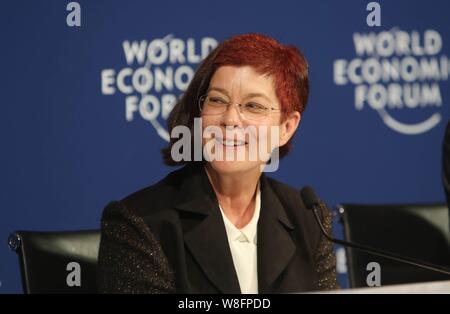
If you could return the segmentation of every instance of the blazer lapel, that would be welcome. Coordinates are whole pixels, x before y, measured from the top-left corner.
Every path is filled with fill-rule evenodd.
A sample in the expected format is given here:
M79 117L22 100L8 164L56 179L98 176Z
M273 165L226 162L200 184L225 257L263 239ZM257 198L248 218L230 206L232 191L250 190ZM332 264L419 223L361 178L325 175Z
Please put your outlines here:
M185 178L180 190L180 197L175 208L190 213L189 218L186 218L184 234L184 240L187 247L211 282L223 293L240 293L240 287L230 251L225 228L216 196L203 167L193 166L197 169L189 172ZM183 214L181 219L183 225Z
M296 247L288 232L294 229L293 225L291 224L281 203L276 194L271 188L264 174L261 177L261 208L257 234L258 238L257 265L258 263L258 287L259 293L268 293L273 292L273 284L287 266L294 255Z
M240 287L231 254L224 224L215 194L203 167L195 166L187 166L183 181L175 207L189 215L180 215L184 231L184 240L187 247L208 278L217 288L221 293L240 293ZM257 233L258 241L257 259L258 275L258 287L259 293L269 293L275 291L275 282L287 267L295 254L296 246L289 234L294 228L287 215L284 208L277 195L273 190L264 174L262 173L260 186L261 190L261 207Z

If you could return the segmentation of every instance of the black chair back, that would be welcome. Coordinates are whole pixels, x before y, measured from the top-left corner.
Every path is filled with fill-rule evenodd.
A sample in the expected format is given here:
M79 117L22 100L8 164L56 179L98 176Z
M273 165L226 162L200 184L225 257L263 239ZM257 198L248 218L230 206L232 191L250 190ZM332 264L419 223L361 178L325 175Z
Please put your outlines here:
M100 238L100 231L96 230L90 231L52 232L17 231L10 236L9 241L10 247L18 254L21 271L24 293L96 293L96 270L98 253Z
M385 251L447 267L450 267L450 243L449 220L449 209L445 204L422 205L370 205L344 204L339 206L339 210L344 228L344 236L347 241L370 246ZM350 287L367 287L367 277L370 272L367 268L368 263L377 262L381 269L381 285L385 285L443 280L450 280L449 276L383 258L354 249L346 248L348 273Z

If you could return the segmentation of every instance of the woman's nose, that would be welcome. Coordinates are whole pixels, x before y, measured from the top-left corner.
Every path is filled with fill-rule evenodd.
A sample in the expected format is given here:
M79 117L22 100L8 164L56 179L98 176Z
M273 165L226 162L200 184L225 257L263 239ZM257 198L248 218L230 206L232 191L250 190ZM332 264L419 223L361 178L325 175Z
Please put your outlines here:
M239 110L239 106L238 106L234 104L229 104L231 105L228 105L227 109L223 115L223 122L224 126L241 126L242 124L242 118L241 114Z

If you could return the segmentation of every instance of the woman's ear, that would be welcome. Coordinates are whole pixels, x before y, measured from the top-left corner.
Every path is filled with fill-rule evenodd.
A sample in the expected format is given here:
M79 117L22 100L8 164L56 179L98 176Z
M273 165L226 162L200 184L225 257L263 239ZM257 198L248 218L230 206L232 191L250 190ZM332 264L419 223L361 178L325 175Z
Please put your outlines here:
M297 111L294 111L289 114L281 124L280 127L280 138L279 143L280 147L286 144L293 135L295 132L300 122L301 118L301 114Z

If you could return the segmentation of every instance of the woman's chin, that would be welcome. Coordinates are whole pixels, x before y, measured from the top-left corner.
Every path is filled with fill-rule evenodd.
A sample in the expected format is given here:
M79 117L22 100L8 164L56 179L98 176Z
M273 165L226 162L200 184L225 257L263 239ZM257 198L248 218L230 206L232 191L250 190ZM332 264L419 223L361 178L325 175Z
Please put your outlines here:
M256 161L219 161L215 160L211 162L210 163L211 167L220 174L231 174L242 173L259 170L261 163Z

